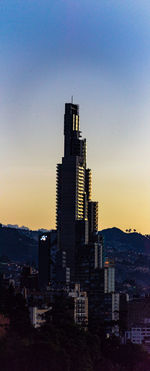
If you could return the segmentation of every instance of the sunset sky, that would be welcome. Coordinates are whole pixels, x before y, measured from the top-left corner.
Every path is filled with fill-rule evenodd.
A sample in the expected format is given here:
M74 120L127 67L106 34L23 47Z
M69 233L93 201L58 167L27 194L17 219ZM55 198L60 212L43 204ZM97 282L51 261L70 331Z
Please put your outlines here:
M93 182L93 199L99 201L99 229L117 226L122 229L135 228L142 233L150 233L150 0L7 0L0 0L0 150L1 167L0 176L0 222L27 226L32 229L43 228L51 229L55 227L55 209L56 163L60 162L63 155L63 126L64 104L71 101L71 96L74 95L74 103L80 104L80 123L83 136L87 138L88 167L92 168Z

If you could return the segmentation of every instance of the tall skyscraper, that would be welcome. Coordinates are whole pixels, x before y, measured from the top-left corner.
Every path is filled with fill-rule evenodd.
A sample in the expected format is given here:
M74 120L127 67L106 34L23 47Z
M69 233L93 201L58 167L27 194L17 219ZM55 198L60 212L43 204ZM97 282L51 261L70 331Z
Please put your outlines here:
M86 168L86 139L81 138L79 111L79 106L72 103L65 103L64 128L64 156L62 159L62 163L57 165L57 186L56 219L58 238L58 248L67 252L67 264L71 271L71 279L75 280L77 272L76 266L78 251L82 246L87 246L89 242L96 242L98 237L98 203L91 200L91 170Z

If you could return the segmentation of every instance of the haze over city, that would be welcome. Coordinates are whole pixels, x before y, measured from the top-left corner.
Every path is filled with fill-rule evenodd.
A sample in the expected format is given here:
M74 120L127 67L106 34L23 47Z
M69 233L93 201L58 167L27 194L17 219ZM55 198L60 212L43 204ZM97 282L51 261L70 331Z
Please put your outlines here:
M64 103L70 101L73 94L75 103L80 105L80 126L87 141L88 159L88 166L92 168L93 198L99 202L99 229L117 226L122 229L135 228L142 233L149 233L150 207L150 167L149 163L150 149L149 143L150 131L149 119L150 113L149 103L150 85L150 27L149 23L150 5L148 1L100 1L94 0L72 1L13 1L1 1L1 31L0 44L3 51L0 62L1 78L1 97L0 101L1 119L0 123L1 185L1 222L28 226L33 229L42 228L55 228L55 209L56 163L60 162L63 155L63 125Z

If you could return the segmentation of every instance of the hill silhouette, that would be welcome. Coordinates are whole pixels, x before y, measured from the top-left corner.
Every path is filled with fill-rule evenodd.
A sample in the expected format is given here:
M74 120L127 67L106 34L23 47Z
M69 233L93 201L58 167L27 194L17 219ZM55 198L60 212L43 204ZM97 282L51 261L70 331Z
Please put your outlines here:
M33 262L37 263L38 249L38 232L27 231L20 229L5 227L1 227L0 230L0 256L6 256L12 260L14 261L18 261L24 263L28 261L29 263Z
M123 232L123 231L115 227L113 228L105 229L100 232L103 235L105 243L106 248L111 247L115 249L119 249L120 252L123 251L133 250L139 253L150 255L150 239L147 237L141 234L136 232L130 233Z

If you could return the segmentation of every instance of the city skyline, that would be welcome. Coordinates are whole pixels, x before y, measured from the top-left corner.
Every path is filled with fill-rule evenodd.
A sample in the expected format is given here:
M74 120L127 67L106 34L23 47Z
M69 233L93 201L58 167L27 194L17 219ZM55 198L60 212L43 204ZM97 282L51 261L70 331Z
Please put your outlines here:
M88 166L93 172L94 199L99 202L99 229L117 226L122 229L134 228L143 234L150 233L150 194L149 190L150 178L149 155L150 157L149 138L150 130L149 121L150 111L149 106L150 32L149 18L150 14L150 4L146 1L128 1L124 4L120 1L94 1L92 7L89 1L61 1L49 3L35 0L31 5L29 1L20 2L16 0L12 6L10 1L1 3L0 7L2 12L0 45L3 51L0 64L1 70L1 98L0 102L1 116L0 127L1 131L0 148L1 160L1 220L3 224L12 224L25 225L31 229L44 228L50 229L55 227L55 210L56 164L60 159L63 149L63 123L64 103L74 95L74 103L79 103L83 134L88 142Z

